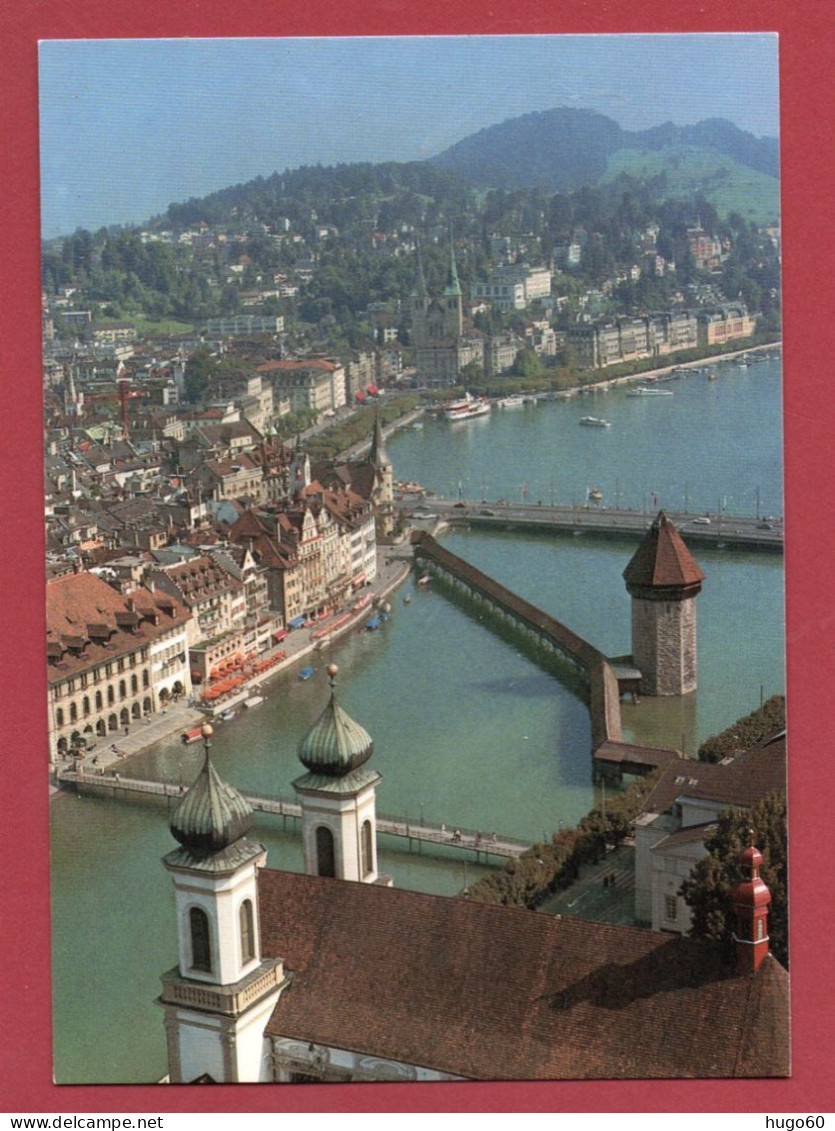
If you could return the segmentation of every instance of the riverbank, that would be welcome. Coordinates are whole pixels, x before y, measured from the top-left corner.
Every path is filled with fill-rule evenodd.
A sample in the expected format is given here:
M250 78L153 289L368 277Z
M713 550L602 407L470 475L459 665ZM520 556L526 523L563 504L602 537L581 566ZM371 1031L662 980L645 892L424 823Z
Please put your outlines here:
M199 693L195 692L186 703L173 704L138 724L111 744L105 743L90 750L86 756L73 761L73 767L87 774L101 773L119 766L158 743L184 733L207 721L213 721L222 713L231 709L242 709L245 701L256 696L263 696L275 677L298 665L304 659L318 655L322 650L355 630L368 618L371 610L380 606L407 578L411 571L411 555L406 540L400 544L378 547L378 563L377 576L363 591L371 599L326 635L319 635L327 625L317 624L294 630L279 644L258 655L261 661L283 653L285 657L268 671L250 677L233 693L208 705L199 705Z
M656 369L642 371L639 373L610 378L580 386L572 387L572 394L591 388L610 388L632 383L640 383L648 380L652 381L675 372L694 371L703 369L712 365L734 360L746 355L783 348L781 340L773 343L762 344L730 352L709 355L683 363L676 363Z

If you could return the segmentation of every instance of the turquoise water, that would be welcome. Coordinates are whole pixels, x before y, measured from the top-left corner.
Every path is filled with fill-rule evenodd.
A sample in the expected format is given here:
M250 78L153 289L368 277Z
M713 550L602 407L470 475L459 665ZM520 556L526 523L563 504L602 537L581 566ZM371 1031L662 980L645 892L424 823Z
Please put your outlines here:
M353 635L321 659L316 678L301 683L291 673L270 683L267 702L215 731L214 756L221 773L240 788L288 797L301 768L295 756L298 742L328 697L323 667L332 656L340 665L338 696L374 737L379 811L535 839L582 816L592 805L587 711L569 689L523 654L517 641L500 638L433 588L415 588L410 580L393 599L393 618L379 632ZM398 478L415 478L440 493L494 498L540 498L582 502L588 486L600 486L609 504L644 506L657 491L659 505L682 506L754 513L759 490L760 513L781 514L780 376L778 363L763 363L742 371L726 366L716 382L697 377L671 384L674 398L627 398L622 392L500 413L456 426L428 420L423 430L406 430L388 444ZM162 1015L152 1001L159 991L159 975L175 962L171 886L158 859L173 846L162 809L62 795L52 803L56 1074L63 1081L149 1081L166 1071ZM698 601L699 691L681 700L647 700L622 706L628 736L694 751L698 742L784 687L782 560L775 555L698 551L707 578ZM629 652L630 608L621 574L634 548L629 542L461 532L446 534L443 543L567 623L608 654ZM462 862L410 854L382 839L381 866L399 885L451 895L480 873ZM197 772L200 750L169 741L135 761L130 772L190 782ZM301 868L300 839L269 817L256 827L274 867ZM590 413L612 420L611 429L580 429L576 419Z

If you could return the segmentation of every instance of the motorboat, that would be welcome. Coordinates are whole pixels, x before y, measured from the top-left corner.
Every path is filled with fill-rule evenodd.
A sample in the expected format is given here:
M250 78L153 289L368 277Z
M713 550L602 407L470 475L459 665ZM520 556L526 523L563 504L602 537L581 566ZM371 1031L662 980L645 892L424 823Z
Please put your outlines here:
M611 422L604 419L591 416L585 416L580 419L578 424L591 427L599 427L606 428L611 427Z

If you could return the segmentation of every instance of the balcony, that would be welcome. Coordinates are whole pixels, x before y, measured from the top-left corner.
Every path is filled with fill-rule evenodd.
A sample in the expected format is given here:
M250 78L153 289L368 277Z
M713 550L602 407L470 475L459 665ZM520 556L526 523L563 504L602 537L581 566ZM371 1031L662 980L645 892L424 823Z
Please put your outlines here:
M163 990L160 1000L163 1004L213 1012L231 1016L238 1016L252 1004L282 985L285 981L282 959L264 960L258 968L240 982L230 985L216 985L200 983L181 977L176 967L162 976Z

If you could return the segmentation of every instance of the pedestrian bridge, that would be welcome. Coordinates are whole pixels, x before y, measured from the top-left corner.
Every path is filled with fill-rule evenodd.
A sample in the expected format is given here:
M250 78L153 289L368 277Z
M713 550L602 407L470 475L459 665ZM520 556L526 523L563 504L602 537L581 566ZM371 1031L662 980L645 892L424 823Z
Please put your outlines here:
M410 849L429 845L466 853L477 861L488 863L491 858L517 858L531 847L531 843L493 832L488 835L476 830L444 823L437 825L377 813L377 833L407 840ZM123 777L119 772L97 772L64 770L59 772L57 779L61 786L75 788L79 793L135 801L143 800L166 804L172 810L186 793L186 786L176 783ZM265 795L243 794L254 812L280 818L285 829L296 829L302 812L299 803Z

